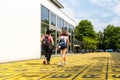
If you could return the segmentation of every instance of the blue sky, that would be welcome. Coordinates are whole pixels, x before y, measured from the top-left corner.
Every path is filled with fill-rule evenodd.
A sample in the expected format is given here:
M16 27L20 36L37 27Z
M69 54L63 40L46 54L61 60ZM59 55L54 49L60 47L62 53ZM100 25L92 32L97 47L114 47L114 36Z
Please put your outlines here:
M58 0L64 7L63 11L72 18L73 18L75 22L75 26L78 25L79 21L80 23L80 20L86 19L92 22L93 25L96 32L100 31L104 31L102 30L109 24L117 26L120 26L120 0Z

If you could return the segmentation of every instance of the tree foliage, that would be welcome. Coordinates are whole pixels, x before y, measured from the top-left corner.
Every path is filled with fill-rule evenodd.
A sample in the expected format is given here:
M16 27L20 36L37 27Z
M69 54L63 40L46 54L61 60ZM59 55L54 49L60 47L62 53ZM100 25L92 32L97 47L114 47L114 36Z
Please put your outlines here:
M118 26L110 25L106 26L106 27L103 32L99 31L97 34L94 30L94 27L90 21L86 20L81 20L77 26L76 27L74 31L75 37L75 38L77 41L81 41L84 42L85 45L84 46L85 49L97 49L95 48L101 49L105 49L103 50L110 49L114 49L112 50L120 49L120 27Z
M102 49L104 49L103 42L103 32L99 31L97 34L98 42L97 48Z
M120 27L117 27L113 25L109 25L105 28L107 29L104 29L103 35L104 34L103 38L104 36L103 41L103 42L105 49L112 49L116 50L116 49L120 48Z
M96 49L97 47L97 45L98 41L89 37L85 37L87 36L83 37L83 42L84 40L85 44L84 48L87 49Z
M93 26L90 21L86 20L81 20L79 24L78 25L77 27L76 25L75 32L75 38L78 40L82 41L84 36L91 37L91 38L95 38L96 36Z
M85 44L84 48L91 49L95 49L97 45L97 41L98 43L97 39L97 35L94 30L94 28L91 22L87 20L81 20L79 24L78 23L78 27L77 25L74 32L75 34L75 39L79 41L83 41Z

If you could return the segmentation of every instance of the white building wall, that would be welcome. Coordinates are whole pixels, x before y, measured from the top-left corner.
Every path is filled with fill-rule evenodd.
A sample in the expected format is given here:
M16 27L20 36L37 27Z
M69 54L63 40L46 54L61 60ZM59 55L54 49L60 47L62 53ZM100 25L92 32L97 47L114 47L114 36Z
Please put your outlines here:
M27 59L31 59L40 58L40 0L0 0L0 63L4 62L13 61L23 60Z
M74 22L67 17L62 13L56 7L49 3L49 0L0 0L0 63L12 61L16 61L23 60L39 58L41 57L40 54L41 50L40 49L40 42L41 24L41 20L40 22L41 16L41 10L40 6L41 4L43 5L52 11L56 14L59 14L60 17L64 19L68 22L74 25Z

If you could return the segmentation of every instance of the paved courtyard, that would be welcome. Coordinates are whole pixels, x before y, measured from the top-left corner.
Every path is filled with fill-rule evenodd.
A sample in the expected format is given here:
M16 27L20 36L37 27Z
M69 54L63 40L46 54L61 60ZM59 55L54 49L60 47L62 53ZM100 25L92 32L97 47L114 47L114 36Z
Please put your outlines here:
M24 61L14 62L0 64L0 80L120 80L120 53L107 53L101 52L99 53L95 53L77 54L68 54L67 56L67 60L68 64L62 66L58 66L59 61L60 57L60 56L53 57L53 55L51 59L51 64L49 65L43 65L42 63L42 59L28 60Z

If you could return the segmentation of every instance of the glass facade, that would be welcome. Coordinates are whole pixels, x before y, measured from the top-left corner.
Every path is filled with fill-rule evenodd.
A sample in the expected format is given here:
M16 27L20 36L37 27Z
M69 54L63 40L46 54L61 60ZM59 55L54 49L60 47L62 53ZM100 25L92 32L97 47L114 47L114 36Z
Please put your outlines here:
M41 36L44 35L49 28L49 10L43 6L41 6Z
M41 18L42 22L49 24L49 10L46 8L42 6L41 9Z
M61 51L56 51L56 46L58 42L58 36L60 35L60 31L63 30L67 30L69 34L69 39L71 44L68 49L68 52L71 53L73 52L73 44L74 40L73 33L74 27L73 26L68 23L70 22L67 22L63 19L60 17L56 15L45 7L43 6L41 6L41 35L44 35L47 29L48 31L48 29L52 30L52 34L51 35L53 36L54 42L53 49L53 53L51 54L59 54L60 52Z
M59 17L57 17L57 27L61 28L61 18Z
M65 20L61 19L61 30L62 28L63 26L64 28L64 21Z
M51 22L50 23L52 24L50 25L56 26L56 15L55 14L51 12L50 16L51 15L51 17L50 18L52 19L50 20Z
M41 23L41 35L44 35L49 28L49 25L44 23Z

